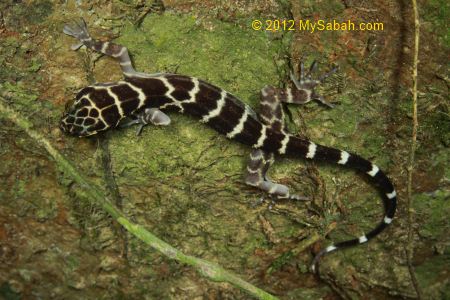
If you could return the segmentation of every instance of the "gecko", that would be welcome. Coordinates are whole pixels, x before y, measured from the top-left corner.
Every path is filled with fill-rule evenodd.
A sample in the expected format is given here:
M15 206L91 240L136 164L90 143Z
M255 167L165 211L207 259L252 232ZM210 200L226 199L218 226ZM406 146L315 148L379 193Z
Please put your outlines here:
M277 157L286 156L302 158L315 161L332 163L352 169L367 176L381 193L384 207L384 216L374 229L356 238L339 242L328 246L317 253L312 261L311 268L312 272L317 272L319 259L326 254L341 249L366 243L382 232L393 220L397 203L397 194L391 181L378 166L356 154L321 145L289 133L285 127L283 108L283 103L303 104L316 100L328 106L332 106L325 98L316 92L315 88L334 72L336 68L318 77L313 75L318 66L314 62L306 73L301 62L299 79L291 71L290 78L294 87L278 88L266 85L260 92L261 99L258 112L227 91L195 77L166 73L148 74L136 71L133 66L126 47L112 42L103 42L92 38L89 33L85 21L81 20L72 24L64 26L63 32L79 41L70 48L76 50L83 46L118 60L124 76L123 80L115 82L93 84L80 90L73 103L65 112L60 122L60 129L67 134L80 137L87 137L109 129L137 125L137 131L139 135L145 125L167 126L172 122L166 111L175 111L193 116L228 138L251 147L250 157L244 175L244 180L247 185L260 189L275 199L301 199L298 195L291 194L288 187L270 180L267 173Z

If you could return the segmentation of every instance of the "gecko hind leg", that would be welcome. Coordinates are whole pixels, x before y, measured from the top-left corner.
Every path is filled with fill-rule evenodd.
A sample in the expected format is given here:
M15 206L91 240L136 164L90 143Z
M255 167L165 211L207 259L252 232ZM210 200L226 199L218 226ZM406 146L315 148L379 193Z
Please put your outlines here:
M275 183L270 180L267 175L268 170L274 161L274 157L273 153L264 152L262 149L255 149L250 156L250 161L247 166L246 183L253 186L256 186L279 199L309 200L308 198L297 195L291 195L287 186ZM261 98L258 116L262 123L263 123L273 130L284 133L285 129L283 108L276 89L271 87L266 87L261 90L260 98Z
M246 168L245 181L246 184L251 186L256 187L266 192L277 199L309 200L308 198L295 195L291 195L287 186L273 182L268 178L267 173L268 170L274 161L274 157L273 153L267 153L260 149L254 149L250 155L250 160Z

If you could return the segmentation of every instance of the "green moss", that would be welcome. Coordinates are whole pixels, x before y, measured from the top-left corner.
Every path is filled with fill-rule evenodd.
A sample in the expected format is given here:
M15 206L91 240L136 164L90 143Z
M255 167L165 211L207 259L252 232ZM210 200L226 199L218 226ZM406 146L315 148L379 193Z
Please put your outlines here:
M21 294L13 290L11 286L8 282L4 282L0 287L0 295L2 299L9 300L18 300L22 299Z
M42 199L41 197L43 196L39 195L39 199L35 199L39 206L35 213L34 214L39 221L42 221L56 217L57 213L57 205L56 201L52 201L47 199Z
M287 251L278 257L273 261L268 269L268 274L271 274L281 269L283 266L292 261L295 255L294 254L292 251Z
M36 0L38 1L33 1L27 5L17 5L13 4L11 5L12 9L11 14L15 17L10 20L11 25L18 29L22 29L21 26L25 24L22 23L33 24L38 24L43 22L53 11L53 6L52 1L46 0Z
M20 181L16 181L15 186L15 193L18 199L24 196L27 190L27 182L24 180Z
M446 147L450 147L450 118L447 112L438 108L437 110L430 113L425 113L428 115L424 118L420 129L419 134L429 136L434 141L439 141Z
M80 264L79 258L76 256L72 255L68 255L65 259L66 267L72 272L77 269L79 268Z
M437 35L439 38L447 48L450 46L450 28L448 25L449 16L450 16L449 10L450 6L447 0L432 0L424 3L422 9L425 11L421 13L421 17L431 25L430 31Z
M449 191L438 190L431 195L429 194L419 194L414 197L414 207L421 215L427 217L422 217L423 220L427 220L421 226L419 231L422 236L428 238L433 237L434 241L439 241L440 237L444 237L448 232L448 225L449 227L448 216L450 213L450 205L448 199L450 195Z
M326 299L331 297L332 291L329 287L325 286L324 287L308 288L303 287L289 291L286 296L286 299L300 299L307 300Z
M37 101L38 95L29 90L23 83L14 84L7 82L2 83L4 84L0 84L0 88L11 96L11 97L15 99L14 105L20 106L20 111L25 111L32 112L41 110L41 105Z
M450 264L450 254L445 255L435 256L429 259L424 263L419 266L415 267L416 276L420 285L425 292L424 296L428 299L449 299L450 295L450 290L448 286L448 267ZM432 286L434 288L427 288Z

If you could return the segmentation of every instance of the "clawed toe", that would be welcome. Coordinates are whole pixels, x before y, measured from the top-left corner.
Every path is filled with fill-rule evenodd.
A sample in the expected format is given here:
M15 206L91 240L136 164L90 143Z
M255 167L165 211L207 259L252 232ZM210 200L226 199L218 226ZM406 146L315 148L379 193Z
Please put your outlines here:
M311 65L308 72L305 77L309 80L313 79L312 78L312 74L317 71L317 65L318 65L316 60L314 60Z
M340 67L336 66L334 67L328 72L320 76L318 80L322 83L324 82L326 78L327 78L336 72L339 68Z
M310 201L310 198L305 196L302 196L294 194L292 195L290 195L289 199L299 201Z
M297 89L302 89L302 82L304 82L302 75L302 70L300 73L300 81L297 79L292 70L290 72L290 78L292 82L293 82Z
M277 200L286 200L303 201L308 201L311 199L308 197L295 194L289 194L289 193L285 195L276 195L275 198Z
M313 95L313 99L318 101L327 106L330 108L334 108L335 106L335 105L327 101L326 101L324 97L320 95Z

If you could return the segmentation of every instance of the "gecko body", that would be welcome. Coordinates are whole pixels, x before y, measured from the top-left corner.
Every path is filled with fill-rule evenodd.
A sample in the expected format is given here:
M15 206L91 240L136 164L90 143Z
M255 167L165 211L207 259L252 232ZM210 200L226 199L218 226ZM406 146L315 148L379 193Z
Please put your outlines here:
M61 119L60 127L63 132L80 137L89 136L108 129L120 126L137 124L139 133L146 124L169 125L171 120L164 111L172 110L191 115L227 137L251 147L250 159L245 172L245 184L256 187L277 198L301 199L290 193L288 187L271 181L265 174L273 163L275 155L284 155L334 163L353 169L366 175L381 191L385 212L383 219L375 228L360 237L330 245L317 254L312 263L313 271L322 255L330 252L367 242L386 228L392 221L396 208L396 191L387 176L374 164L356 154L320 145L308 140L297 137L287 132L284 125L282 103L290 103L303 104L315 99L330 107L323 97L317 94L314 88L336 70L334 69L316 79L311 78L317 64L313 64L306 75L302 63L299 81L291 72L291 78L295 87L281 89L267 86L262 89L260 107L257 114L252 108L221 88L194 77L167 73L148 74L137 72L132 66L127 49L123 46L109 42L101 42L91 38L83 21L70 26L65 25L64 32L78 39L79 43L71 48L75 50L83 45L94 50L118 59L124 75L124 80L110 83L99 83L82 89L77 95L75 101Z

